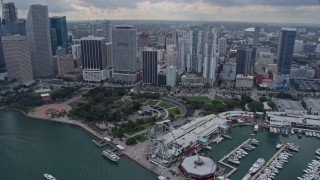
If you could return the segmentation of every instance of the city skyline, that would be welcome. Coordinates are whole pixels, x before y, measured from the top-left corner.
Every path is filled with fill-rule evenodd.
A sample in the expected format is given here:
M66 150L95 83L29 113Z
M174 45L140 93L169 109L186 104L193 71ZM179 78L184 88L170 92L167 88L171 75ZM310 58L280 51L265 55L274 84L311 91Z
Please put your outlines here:
M122 19L145 20L188 20L195 21L199 20L204 21L228 21L251 22L258 22L265 23L269 22L278 23L284 22L289 23L307 23L314 24L318 23L320 7L320 0L311 0L303 1L293 0L277 1L257 0L259 1L248 0L240 2L232 0L221 1L213 0L180 0L173 2L162 0L158 1L152 0L147 1L141 0L104 1L90 0L58 0L53 3L47 0L28 1L16 0L13 1L18 9L19 17L26 17L28 10L30 4L44 4L49 6L49 16L67 16L68 20L83 20Z

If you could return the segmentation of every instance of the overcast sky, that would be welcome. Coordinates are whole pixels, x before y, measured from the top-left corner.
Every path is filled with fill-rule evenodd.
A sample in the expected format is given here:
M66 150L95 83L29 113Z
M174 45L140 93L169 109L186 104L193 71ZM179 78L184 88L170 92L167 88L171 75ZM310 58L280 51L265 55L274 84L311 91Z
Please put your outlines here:
M30 4L41 4L48 5L50 16L57 15L66 15L68 20L85 20L89 18L90 20L99 19L146 19L169 20L192 20L215 21L237 21L260 22L273 22L277 23L281 22L296 23L311 23L320 24L320 0L10 0L15 2L20 17L26 17ZM8 2L7 0L3 2Z

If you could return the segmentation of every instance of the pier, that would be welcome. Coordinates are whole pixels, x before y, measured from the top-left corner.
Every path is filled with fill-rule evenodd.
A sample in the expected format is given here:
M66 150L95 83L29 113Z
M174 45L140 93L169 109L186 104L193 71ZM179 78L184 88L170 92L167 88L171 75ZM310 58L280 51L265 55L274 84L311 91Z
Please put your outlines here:
M94 144L98 147L101 148L109 144L107 141L101 140L99 141L93 140L91 141L95 143Z
M249 138L233 150L228 154L218 161L221 164L232 169L226 176L226 177L230 177L237 169L237 168L229 164L224 162L225 158L226 159L232 154L239 149L244 145L253 139L251 138Z
M267 167L268 167L271 162L283 151L287 148L288 145L286 143L282 148L277 151L269 160L255 175L251 177L251 180L255 180L260 173Z

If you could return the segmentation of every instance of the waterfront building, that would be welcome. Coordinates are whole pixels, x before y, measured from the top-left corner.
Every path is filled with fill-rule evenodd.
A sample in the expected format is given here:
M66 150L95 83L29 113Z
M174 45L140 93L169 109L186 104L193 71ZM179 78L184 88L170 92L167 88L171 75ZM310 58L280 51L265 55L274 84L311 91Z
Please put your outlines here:
M83 79L86 81L94 81L99 82L103 80L107 79L106 62L106 47L105 38L103 37L98 37L91 36L87 37L81 38L81 55L82 59L83 75Z
M50 24L51 32L55 33L53 34L51 34L52 50L53 55L55 55L59 45L61 47L65 50L66 53L68 50L68 33L67 29L66 16L59 17L55 16L57 17L50 17Z
M179 172L180 170L181 175L187 179L198 180L205 180L214 179L217 175L218 167L216 163L209 157L194 155L196 156L192 156L184 158L182 162L178 167Z
M189 61L187 65L187 68L188 72L193 73L201 73L202 71L203 61L201 48L202 42L201 43L202 37L203 30L202 32L199 27L193 27L191 31L190 32L190 43L189 50L190 56Z
M31 59L28 41L26 37L24 36L14 35L16 36L4 36L2 37L4 56L8 75L8 79L11 80L15 79L19 82L22 83L29 83L33 81L33 76L32 72Z
M255 45L259 45L260 43L259 37L260 35L260 27L255 27L255 29L253 33L253 43L251 44Z
M137 80L138 72L137 49L137 31L135 28L134 30L132 26L117 26L112 30L113 52L113 58L114 62L113 65L114 71L113 76L113 80L117 81L124 82L131 84L135 83Z
M217 62L216 45L217 35L214 29L215 28L209 28L209 31L207 36L208 38L204 47L203 55L204 59L203 64L203 76L205 83L206 83L212 86L215 82L216 78Z
M221 72L221 79L225 81L234 81L236 78L236 70L237 66L236 62L234 58L230 59L223 65L223 68Z
M246 48L242 47L237 50L236 60L237 66L236 70L236 74L243 74L244 76L251 75L252 73L252 50L250 48Z
M281 75L289 75L291 71L292 56L293 56L294 47L296 35L296 29L292 28L282 28L280 35L279 41L278 52L277 62L278 66L278 73Z
M227 46L226 42L226 38L220 38L218 41L218 52L220 56L222 56L226 54Z
M253 88L253 84L254 80L253 76L245 76L242 74L238 74L236 77L236 86L235 86L237 89L242 88L247 89L251 89Z
M167 67L166 72L166 86L169 86L173 88L176 86L177 80L177 68L173 66L169 66L171 67Z
M158 83L158 69L159 55L158 51L151 48L147 48L142 51L143 73L143 83L146 84L157 85Z
M31 55L31 59L32 65L33 76L37 78L44 77L50 77L54 75L54 69L53 65L52 52L50 34L49 23L48 10L48 6L42 5L37 4L35 5L31 5L28 13L26 25L27 38L28 38Z

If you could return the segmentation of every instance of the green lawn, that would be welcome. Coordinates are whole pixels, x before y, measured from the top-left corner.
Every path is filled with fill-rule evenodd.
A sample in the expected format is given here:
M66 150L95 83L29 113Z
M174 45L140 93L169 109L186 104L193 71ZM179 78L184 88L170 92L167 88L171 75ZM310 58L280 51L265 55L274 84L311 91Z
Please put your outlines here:
M153 100L149 101L149 102L145 104L148 105L153 106L159 103L159 101L151 101Z
M212 102L207 96L184 96L190 101L195 101L202 102L206 104L208 104ZM178 97L181 99L182 99L182 97Z
M170 116L172 114L175 118L176 115L180 115L181 113L179 108L172 108L174 109L169 109L168 111Z
M158 106L163 108L166 109L172 108L176 106L168 102L162 101Z

